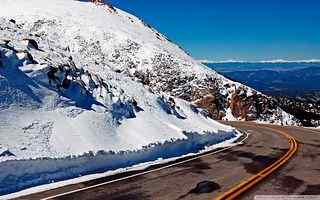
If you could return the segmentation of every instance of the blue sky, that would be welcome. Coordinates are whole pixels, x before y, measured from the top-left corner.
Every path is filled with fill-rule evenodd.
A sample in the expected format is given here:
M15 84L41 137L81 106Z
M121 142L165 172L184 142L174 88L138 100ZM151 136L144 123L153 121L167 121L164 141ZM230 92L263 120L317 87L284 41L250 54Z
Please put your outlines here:
M197 59L222 60L232 59L239 60L260 60L283 59L293 60L310 59L320 59L320 0L193 0L163 0L159 1L155 0L110 0L114 5L139 17L156 28L158 30L183 47Z

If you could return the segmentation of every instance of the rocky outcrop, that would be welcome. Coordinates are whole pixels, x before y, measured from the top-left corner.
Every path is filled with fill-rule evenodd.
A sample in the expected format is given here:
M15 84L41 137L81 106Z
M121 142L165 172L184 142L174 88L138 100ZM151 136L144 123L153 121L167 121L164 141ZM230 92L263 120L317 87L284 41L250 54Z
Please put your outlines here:
M248 95L247 90L243 88L242 88L235 90L231 95L229 106L232 112L233 116L239 119L250 121L258 120L259 118L264 117L268 115L273 115L273 114L277 109L277 107L274 101L274 100L256 92L251 93L253 94Z
M161 59L153 62L156 66L154 70L142 71L136 71L132 76L144 84L149 86L153 90L157 92L164 92L191 102L200 108L204 109L208 112L208 116L217 120L231 120L233 119L251 121L263 121L273 123L298 125L299 121L290 115L288 119L284 119L283 111L278 106L276 101L272 98L262 94L244 85L230 81L218 75L208 73L205 77L200 77L196 74L185 74L177 65L169 56L165 59ZM227 117L227 110L231 110L232 119Z
M271 98L259 93L255 91L250 91L250 94L247 88L242 86L238 88L234 85L232 87L237 89L230 91L229 95L223 95L215 91L203 90L198 90L194 91L192 98L193 98L193 103L199 107L207 110L210 117L214 119L223 119L226 115L226 110L230 109L232 114L234 118L241 120L249 121L253 121L261 119L267 119L273 115L280 115L279 111L277 110L277 106L275 101ZM231 87L227 85L226 87Z
M222 119L223 116L220 116L220 114L216 100L217 100L215 96L209 94L193 102L195 105L199 107L207 110L208 112L208 116L214 119Z

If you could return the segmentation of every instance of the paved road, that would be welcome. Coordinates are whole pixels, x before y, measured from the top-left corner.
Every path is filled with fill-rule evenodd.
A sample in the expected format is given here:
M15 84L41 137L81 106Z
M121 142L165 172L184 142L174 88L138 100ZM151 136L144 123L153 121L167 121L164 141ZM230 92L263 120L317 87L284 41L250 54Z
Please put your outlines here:
M241 199L253 199L255 195L262 195L266 194L279 195L320 195L320 130L316 130L300 128L296 127L286 127L282 128L277 128L285 131L292 136L297 140L299 144L299 148L297 153L295 157L286 165L282 169L278 171L244 195L243 195ZM269 127L275 127L269 125Z
M282 136L267 129L268 125L259 125L251 123L237 122L229 123L239 129L247 131L250 135L245 144L215 155L204 157L166 169L147 174L141 176L86 190L54 199L66 200L73 199L79 200L83 199L90 200L108 200L163 199L167 200L176 199L212 199L219 194L224 192L245 179L259 172L285 153L289 146L288 141ZM297 138L300 143L300 148L298 153L286 166L256 187L251 191L242 196L243 199L252 199L255 194L320 194L320 132L308 129L275 127L278 129L284 130L288 133ZM75 189L89 186L110 180L110 178L105 178L69 186L21 198L19 199L39 199Z

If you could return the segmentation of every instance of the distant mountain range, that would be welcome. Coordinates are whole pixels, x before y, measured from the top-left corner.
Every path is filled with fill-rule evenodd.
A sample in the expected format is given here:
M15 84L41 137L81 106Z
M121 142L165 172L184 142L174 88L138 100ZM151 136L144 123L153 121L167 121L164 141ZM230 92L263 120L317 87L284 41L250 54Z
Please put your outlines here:
M320 59L314 59L296 60L291 60L279 59L269 60L251 61L235 60L229 59L231 60L214 61L208 60L197 60L201 63L319 63L320 61Z
M286 62L283 61L278 63L274 62L232 62L204 63L209 67L217 71L230 79L238 81L262 92L266 94L275 96L284 95L294 97L303 95L307 93L320 91L320 81L320 62L302 62L294 61Z

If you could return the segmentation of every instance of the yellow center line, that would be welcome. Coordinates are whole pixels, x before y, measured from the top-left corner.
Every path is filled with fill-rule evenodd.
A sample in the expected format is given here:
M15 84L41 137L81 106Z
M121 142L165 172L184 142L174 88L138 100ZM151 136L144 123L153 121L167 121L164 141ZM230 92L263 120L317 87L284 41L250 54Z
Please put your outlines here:
M250 189L269 175L276 170L286 163L296 152L298 148L298 145L295 138L294 138L285 132L283 131L268 127L264 127L267 129L271 130L280 134L286 138L287 138L290 145L290 147L286 154L282 156L282 157L272 164L255 175L237 185L230 189L226 192L217 197L216 200L227 200L234 199Z

